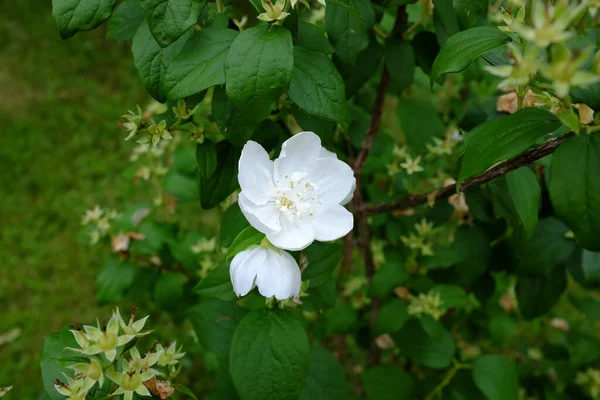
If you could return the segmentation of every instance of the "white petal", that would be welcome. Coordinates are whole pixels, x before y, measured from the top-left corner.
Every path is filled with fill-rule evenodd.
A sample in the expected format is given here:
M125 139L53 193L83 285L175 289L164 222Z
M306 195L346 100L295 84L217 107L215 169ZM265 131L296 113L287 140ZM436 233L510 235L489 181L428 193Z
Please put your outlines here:
M335 240L344 236L352 230L354 219L352 214L342 206L337 204L324 204L319 209L319 213L313 216L310 221L314 229L316 240L323 241L330 241Z
M267 249L267 258L259 270L257 275L256 284L261 295L268 298L275 296L276 299L281 300L287 299L299 295L301 284L301 275L299 267L297 263L293 257L281 249L278 254L275 250Z
M310 245L314 241L315 237L314 229L310 223L299 219L291 223L285 218L281 218L281 229L279 232L271 234L266 234L269 241L274 245L282 249L294 251L298 250L302 250Z
M340 203L341 205L345 205L349 203L352 199L354 195L354 192L356 188L356 180L353 176L353 183L350 191L346 196Z
M230 266L230 275L234 291L237 296L244 296L255 287L255 280L259 269L263 264L267 258L266 249L263 247L256 247L250 250L246 250L239 253L232 259Z
M266 234L278 232L281 228L280 221L280 213L274 202L269 202L263 205L256 205L247 198L244 193L240 193L238 197L238 203L242 212L250 224L259 231Z
M248 141L243 148L239 163L238 180L243 194L254 203L258 205L264 205L269 199L269 195L273 193L274 188L273 173L273 163L269 158L268 154L261 145L253 141Z
M282 148L279 158L275 162L275 178L288 176L296 172L303 172L306 168L307 164L319 158L322 148L320 139L314 132L300 132L284 142Z
M337 155L333 152L330 151L323 147L322 146L319 156L319 158L338 159Z
M309 165L307 172L307 180L311 183L315 184L317 188L315 193L319 201L323 201L327 203L338 204L347 198L349 193L353 193L352 186L356 184L353 171L347 164L339 160L333 159L318 159Z

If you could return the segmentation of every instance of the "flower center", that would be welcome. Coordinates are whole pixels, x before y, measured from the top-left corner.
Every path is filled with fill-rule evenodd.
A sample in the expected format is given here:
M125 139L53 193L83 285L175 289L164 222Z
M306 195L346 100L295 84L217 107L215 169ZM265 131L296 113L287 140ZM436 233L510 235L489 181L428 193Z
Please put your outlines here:
M142 383L141 378L139 374L136 373L132 375L124 374L123 374L120 385L122 388L128 391L135 391Z
M103 334L98 341L98 344L100 348L104 351L108 351L116 348L118 340L116 335L111 333L105 332Z
M276 205L281 213L285 216L287 220L291 223L299 219L313 214L318 205L316 193L317 186L312 183L307 181L305 173L294 173L289 180L287 184L278 188L276 195Z

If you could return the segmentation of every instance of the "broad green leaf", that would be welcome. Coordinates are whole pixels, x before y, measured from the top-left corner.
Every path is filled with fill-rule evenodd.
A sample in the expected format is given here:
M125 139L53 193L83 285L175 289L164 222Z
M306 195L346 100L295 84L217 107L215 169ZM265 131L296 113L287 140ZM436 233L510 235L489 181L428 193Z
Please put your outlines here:
M220 243L221 247L230 247L231 244L241 231L250 226L243 214L237 202L229 207L221 216L220 229Z
M388 261L380 267L374 275L371 282L369 293L374 296L379 297L383 297L391 293L395 287L399 286L407 280L409 275L405 267L402 263Z
M288 95L291 101L306 113L338 123L346 130L348 119L344 89L344 83L337 70L327 55L297 45L294 49L294 67L292 73Z
M587 250L583 250L582 261L582 266L583 274L585 279L588 284L595 285L600 284L600 252L592 252Z
M582 103L586 104L592 108L596 112L600 111L600 83L595 83L593 84L579 87L571 88L571 94L573 102Z
M353 309L350 305L344 302L337 302L334 307L326 310L324 314L325 319L326 331L328 334L337 333L348 333L352 331L357 321L357 311Z
M197 145L197 150L196 154L199 170L200 203L203 209L209 209L214 207L227 198L238 186L237 177L237 166L240 154L238 150L225 141L216 144L207 141Z
M239 306L234 302L208 298L202 298L200 303L187 311L187 316L191 323L195 331L199 341L206 349L220 356L228 356L235 330L245 313L244 309Z
M143 23L145 18L143 9L141 7L140 0L125 0L119 4L112 14L109 20L106 37L108 39L117 41L124 40L132 40L139 26Z
M138 29L133 39L132 49L135 65L144 87L150 95L160 102L164 102L167 99L163 96L162 88L166 72L172 60L181 51L192 32L191 30L184 34L176 41L167 47L163 48L156 42L151 33L145 21Z
M361 60L360 68L354 68L354 66L349 66L341 64L337 65L338 69L342 75L346 86L346 97L349 98L355 95L362 86L376 75L384 53L384 47L373 37L371 37L367 48L360 52L357 58Z
M247 249L251 246L259 244L265 235L254 228L250 226L240 232L233 241L227 252L227 259L231 259L237 254Z
M326 243L316 242L303 251L308 260L308 265L302 276L303 280L309 280L311 288L319 286L331 278L331 275L336 266L340 263L343 255L343 245L336 243Z
M440 51L440 47L435 34L427 31L417 33L411 43L413 47L417 64L428 76L431 72L431 69L435 59Z
M71 37L79 31L88 31L94 29L110 16L113 10L116 0L52 0L52 12L60 33L62 39L67 39Z
M308 340L304 329L298 320L289 312L282 310L259 310L249 314L241 321L236 330L233 338L230 355L231 376L242 399L247 400L280 400L296 398L300 393L308 376L310 359Z
M592 251L600 251L600 136L596 134L590 135L582 134L570 138L560 145L552 157L549 186L550 197L557 216L563 220L575 234L578 242L586 249Z
M457 230L453 246L462 259L457 263L453 272L456 276L456 282L464 287L469 287L487 270L491 255L490 240L486 231L479 225L476 224L472 226L462 226Z
M183 394L187 396L193 398L191 399L197 400L197 398L193 392L187 387L182 385L178 385L174 387L175 391Z
M199 200L198 183L196 179L175 172L171 172L164 177L164 189L180 201L195 201Z
M504 356L496 355L486 355L477 359L473 365L473 379L478 388L482 391L489 400L519 400L519 384L516 367L514 362Z
M144 9L149 30L159 46L164 48L170 46L193 27L197 20L202 8L206 4L206 0L140 0L142 8Z
M124 292L131 287L134 281L135 273L135 267L128 262L115 258L109 258L104 264L96 281L96 295L98 303L102 304L113 303L121 299Z
M368 0L339 0L328 4L325 19L326 28L328 36L335 48L337 57L345 64L354 65L360 52L369 46L369 34L375 22L375 15L370 3Z
M550 311L554 305L558 302L562 294L566 288L567 282L566 272L564 266L560 266L553 269L548 276L519 277L516 286L515 290L521 314L525 319L532 319L543 315Z
M415 388L413 380L410 375L399 366L391 365L382 365L367 370L362 375L363 385L368 399L375 400L413 400Z
M227 263L223 263L213 270L208 273L206 277L201 280L194 288L194 292L202 296L219 299L225 301L235 300L236 296L233 289L229 272L229 266Z
M335 50L329 41L324 30L314 24L303 21L298 21L298 30L297 45L309 49L320 52L324 54L332 54Z
M432 88L435 81L442 75L446 73L459 72L465 69L473 60L487 52L503 45L510 39L503 33L496 28L488 27L476 27L458 33L452 36L445 42L440 51L433 64L430 79L430 85Z
M452 362L456 348L452 335L444 329L439 336L434 339L425 332L418 320L414 319L408 321L400 331L391 335L400 349L400 354L409 357L416 363L432 369L443 369L448 367Z
M40 362L41 374L44 388L49 399L54 400L64 400L66 397L58 393L54 387L54 383L56 379L66 382L63 372L69 376L73 376L73 371L66 368L64 364L69 365L79 362L84 362L88 359L73 351L64 349L68 347L73 348L79 348L72 333L65 326L61 331L50 334L44 338L44 342Z
M172 310L178 307L182 302L184 294L184 287L187 281L187 280L182 274L163 271L157 281L154 290L154 299L158 305L166 309Z
M441 28L444 32L444 37L450 37L458 33L459 29L457 17L453 4L453 0L433 0L434 10L434 24L439 25L439 29L436 25L436 32Z
M311 347L310 352L310 363L308 376L302 390L297 400L344 400L348 399L349 385L346 379L344 370L340 363L333 354L321 347Z
M291 33L286 29L275 25L259 24L258 26L245 30L233 41L225 63L226 91L229 100L237 107L239 111L257 123L269 116L279 98L289 87L293 66L293 49Z
M242 147L252 136L258 125L253 116L241 111L230 102L224 86L217 86L213 92L212 105L212 114L221 132L225 138L235 146Z
M507 117L488 121L471 131L465 139L466 147L462 163L459 181L462 181L484 171L497 163L517 156L545 138L547 134L552 133L561 126L561 122L555 115L548 111L540 108L524 108Z
M463 30L479 26L484 26L488 24L488 11L490 4L490 0L454 0L454 9L455 9L459 27Z
M404 325L409 318L407 306L399 299L394 299L383 305L378 313L375 325L375 332L377 336L385 333L393 333L399 331Z
M132 252L147 255L152 255L160 251L165 243L174 238L174 236L171 230L172 226L162 223L162 224L152 220L145 220L140 226L138 232L144 236L144 239L135 241L130 245L130 249Z
M432 102L428 100L402 99L398 104L397 109L397 113L400 125L409 146L416 151L421 151L425 149L427 143L433 144L432 138L443 136L445 128L439 116L436 108Z
M525 229L528 238L532 236L538 221L538 211L541 201L541 189L535 175L532 170L527 167L523 167L507 174L506 177L508 188L515 210L519 217Z
M392 38L387 40L385 44L385 57L386 67L390 75L397 85L398 87L398 91L401 92L411 86L414 77L416 61L415 60L415 54L412 45L404 40Z
M528 240L522 235L517 234L513 239L515 247L515 255L517 259L517 273L522 276L548 276L555 267L566 262L572 254L575 247L574 241L565 237L569 229L560 221L551 217L540 220L532 237Z
M600 320L600 302L594 298L586 295L580 296L571 295L569 297L574 306L580 311L587 317L596 320Z
M229 29L208 28L194 32L179 55L173 59L166 73L163 86L164 95L169 99L180 99L202 91L216 85L221 85L225 83L224 65L231 44L238 35L236 31Z
M439 284L432 288L430 292L435 292L439 293L442 307L447 309L454 308L462 308L467 304L469 300L467 295L464 289L458 286L454 285Z

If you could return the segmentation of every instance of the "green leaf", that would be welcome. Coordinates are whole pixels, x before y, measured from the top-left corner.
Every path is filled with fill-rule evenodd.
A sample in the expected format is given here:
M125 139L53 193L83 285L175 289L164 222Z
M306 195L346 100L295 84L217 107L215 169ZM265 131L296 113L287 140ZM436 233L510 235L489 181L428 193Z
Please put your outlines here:
M543 315L550 311L559 300L567 285L567 280L565 268L561 266L553 269L551 273L547 276L519 277L515 289L521 315L526 319L533 319Z
M409 146L416 151L421 151L425 149L427 143L433 144L432 139L435 137L440 137L444 134L445 127L439 116L436 108L432 102L428 100L403 99L398 102L397 113L400 125Z
M490 400L519 400L519 385L516 367L514 362L504 356L496 355L486 355L477 359L473 365L473 379L476 385L485 395Z
M344 83L337 70L327 55L298 46L294 50L294 67L292 73L288 95L291 101L301 109L311 115L336 122L346 130L348 119L344 89Z
M196 160L196 154L195 147L187 145L179 145L175 150L173 154L173 169L177 172L183 175L191 176L195 176L197 172L198 168Z
M314 24L303 21L298 21L298 30L297 45L309 49L320 52L324 54L332 54L335 50L329 41L324 30Z
M230 247L231 244L241 231L250 226L240 209L239 204L236 202L229 207L221 216L220 229L220 243L221 247Z
M471 131L465 139L466 147L462 163L459 181L462 181L484 171L497 163L517 156L545 138L547 134L552 133L561 126L560 120L552 113L544 109L531 107L522 109L507 117L488 121Z
M133 39L132 49L135 65L144 87L151 96L160 102L164 102L166 99L163 95L162 87L167 70L171 62L182 49L193 30L190 30L169 46L163 48L156 42L151 33L145 21L138 29Z
M279 310L260 310L248 314L240 323L234 334L230 356L231 375L241 398L245 400L280 400L297 398L303 387L308 375L310 361L308 339L303 327L298 320L287 311Z
M240 232L238 235L233 241L227 252L227 258L228 260L232 258L237 254L247 249L251 246L259 244L265 235L254 228L250 226Z
M307 257L308 261L308 266L302 276L303 280L309 280L311 288L317 287L331 278L331 275L336 266L340 263L343 255L343 246L338 243L327 243L315 242L304 251L304 253Z
M229 29L209 28L194 32L179 55L173 59L167 71L164 79L163 88L164 95L169 99L180 99L202 91L216 85L221 85L225 83L225 77L224 66L230 46L238 35L236 31Z
M571 295L569 297L574 306L586 316L589 318L596 320L600 320L600 301L597 300L590 296L579 296Z
M435 292L439 293L442 307L447 309L454 308L461 308L467 305L469 300L467 295L464 289L458 286L454 285L439 284L431 289L431 292Z
M506 177L508 188L514 207L525 229L528 238L532 236L538 221L538 211L541 200L541 189L535 175L532 170L526 167L522 167L507 174Z
M524 276L546 276L557 266L566 262L574 251L575 247L575 243L571 240L564 237L569 229L560 221L553 218L547 218L540 220L532 237L528 240L522 237L517 234L513 239L516 247L515 255L517 259L517 274Z
M592 252L587 250L583 250L582 261L582 267L583 273L586 283L593 285L600 284L600 252Z
M488 22L488 18L489 0L454 0L454 9L455 9L459 27L463 30L479 26L485 26Z
M571 94L573 102L586 104L590 107L596 112L600 111L600 83L594 83L594 84L572 88L571 90Z
M407 306L399 299L394 299L383 305L378 313L375 325L375 334L380 335L386 333L393 333L399 331L404 325L408 319L409 316Z
M125 291L130 288L134 281L135 273L135 267L128 262L115 258L109 258L104 264L96 281L96 296L99 304L104 304L117 302L122 296Z
M252 136L258 125L253 116L243 112L230 102L224 86L217 86L213 92L212 105L212 114L221 132L225 138L235 146L242 147Z
M198 183L196 179L185 176L176 172L170 172L165 178L163 186L166 191L181 201L197 201L199 198Z
M580 245L589 251L600 251L600 136L582 134L570 138L560 145L553 155L550 174L549 188L550 196L556 215L564 221L574 233Z
M117 41L124 40L132 40L139 26L143 23L145 18L143 9L141 7L140 0L125 0L119 4L112 14L109 20L106 37L108 39Z
M236 296L233 289L229 272L229 266L227 263L223 263L213 270L194 287L194 292L202 296L219 299L225 301L235 300Z
M404 265L396 262L387 262L381 266L374 275L371 282L369 294L378 297L383 297L391 293L393 289L406 281L409 275Z
M444 36L449 37L458 33L459 32L459 28L456 14L452 0L433 0L434 10L434 23L439 24L443 30L445 34Z
M333 308L326 309L324 315L325 319L326 331L328 334L337 333L349 333L355 325L357 321L357 311L352 308L348 303L341 302L337 302Z
M226 91L229 100L246 116L257 122L262 120L269 116L279 98L289 87L293 66L293 49L291 33L286 29L275 25L259 24L258 26L245 30L236 38L231 46L225 63Z
M178 386L174 386L175 391L183 394L187 396L193 398L191 399L197 400L197 398L193 392L188 387L181 385L176 385Z
M193 27L197 20L202 8L206 4L206 0L140 0L141 6L145 12L149 30L160 47L168 47L176 41Z
M439 53L440 49L436 36L433 32L423 31L416 34L411 43L414 50L417 65L428 75L431 73L431 69L435 59Z
M187 311L187 316L191 323L195 331L199 341L206 349L220 356L228 356L235 330L244 315L244 309L233 302L229 301L222 301L217 299L203 298L200 303Z
M362 86L376 75L384 53L384 48L372 35L368 47L358 54L357 59L361 59L360 68L354 68L353 66L343 65L337 65L338 69L342 75L346 86L346 97L349 98L355 95Z
M240 151L227 142L223 141L217 144L206 141L197 145L196 157L199 169L200 203L203 209L209 209L214 207L227 198L238 186L237 177L237 166L240 154Z
M321 347L311 347L310 352L310 363L308 376L302 390L297 400L344 400L348 399L349 386L345 376L344 370L337 358L329 352Z
M88 31L94 29L110 16L117 0L52 0L52 12L56 22L62 39L67 39L71 37L79 31Z
M400 331L392 335L400 350L400 354L409 357L416 363L432 369L443 369L447 367L451 364L456 349L454 341L451 334L447 330L443 329L438 337L433 338L426 333L417 319L413 319L408 321Z
M181 303L184 295L184 286L188 280L184 276L178 273L174 273L162 271L154 289L154 299L158 305L166 309L174 309Z
M410 400L414 398L414 393L415 389L413 380L409 374L400 367L392 365L383 365L369 369L363 373L362 378L364 388L368 399L377 400Z
M337 57L345 64L351 65L355 64L357 57L362 50L366 49L369 43L369 34L375 22L375 15L370 3L368 0L336 0L338 1L328 3L325 18L326 30L329 37L336 50Z
M79 362L84 362L88 359L81 356L77 353L71 350L65 349L68 347L75 348L79 348L72 333L67 328L63 328L61 331L50 334L44 338L44 342L40 364L41 372L44 388L49 399L54 400L63 400L66 398L57 392L54 386L55 379L65 382L66 380L63 373L65 373L72 378L74 372L63 365L70 365Z
M397 85L398 87L398 91L401 92L411 86L414 78L416 64L415 53L411 44L403 40L393 38L386 40L385 46L385 60L387 69L390 75Z
M445 42L440 51L433 64L430 79L430 85L433 89L434 82L442 75L446 73L460 72L470 65L470 63L478 57L489 51L500 47L506 43L510 38L496 28L488 27L476 27L458 33L452 36Z

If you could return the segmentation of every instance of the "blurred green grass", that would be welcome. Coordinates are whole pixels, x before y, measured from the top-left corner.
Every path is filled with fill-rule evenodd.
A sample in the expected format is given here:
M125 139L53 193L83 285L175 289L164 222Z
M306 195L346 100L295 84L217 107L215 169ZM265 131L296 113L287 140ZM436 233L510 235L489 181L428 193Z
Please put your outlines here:
M133 190L119 174L127 164L128 154L119 150L124 134L117 129L116 122L125 111L148 100L133 66L128 43L115 43L104 39L104 26L97 31L80 33L68 41L60 40L52 18L50 0L16 0L0 4L0 186L0 335L15 328L22 329L21 335L12 342L0 344L0 386L15 385L7 399L37 399L42 392L39 361L44 336L68 323L90 321L109 312L96 306L93 281L106 252L77 244L75 238L82 212L96 204L112 207L125 203Z

